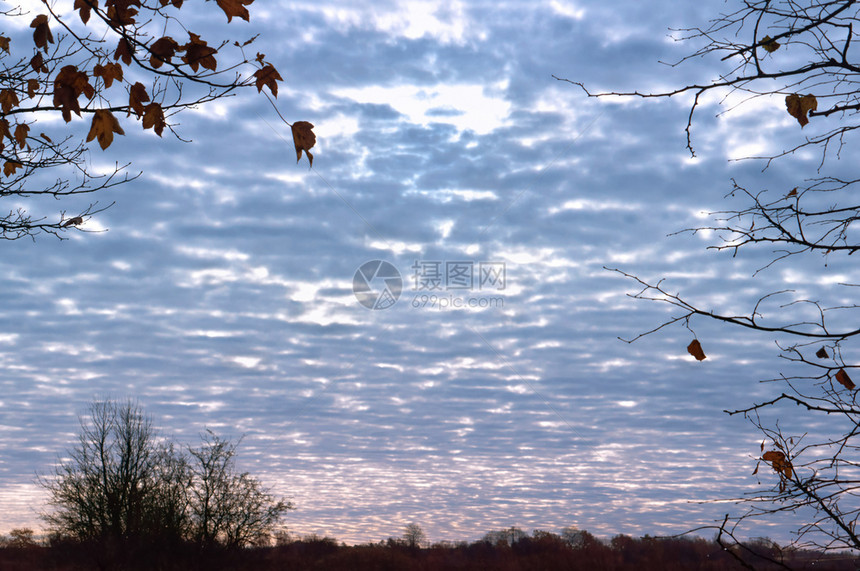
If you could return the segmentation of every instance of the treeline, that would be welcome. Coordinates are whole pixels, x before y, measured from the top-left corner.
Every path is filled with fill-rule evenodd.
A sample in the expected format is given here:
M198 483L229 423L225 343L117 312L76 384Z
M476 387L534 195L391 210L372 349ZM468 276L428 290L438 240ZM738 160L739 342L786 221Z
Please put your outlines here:
M51 473L39 477L39 483L49 492L48 509L43 515L49 539L40 564L51 564L51 568L150 569L174 568L179 561L185 566L210 559L217 562L226 553L240 553L246 546L265 545L292 504L271 494L258 479L238 469L236 459L238 443L220 437L210 431L203 432L198 446L183 445L163 436L135 402L118 402L108 400L91 403L87 416L81 418L81 431L77 443L58 459ZM11 549L29 556L39 550L25 530L14 530L8 541ZM68 567L67 560L81 567ZM9 568L0 563L0 571Z
M560 534L537 530L529 534L515 528L491 532L474 542L441 542L430 545L416 543L416 529L413 525L402 538L391 538L377 543L349 546L332 538L313 536L293 538L284 533L275 534L270 545L200 552L194 544L174 545L170 550L152 554L136 561L125 561L121 566L105 567L92 562L89 551L95 546L54 537L38 542L29 530L15 530L8 537L0 538L0 569L7 571L75 571L101 568L128 569L271 571L299 570L356 571L438 570L481 571L491 569L501 571L561 570L606 571L688 571L694 569L708 571L747 569L807 569L838 571L856 570L860 559L848 553L829 553L783 548L768 539L757 539L728 547L699 537L660 538L619 535L607 541L599 539L586 531L567 529Z

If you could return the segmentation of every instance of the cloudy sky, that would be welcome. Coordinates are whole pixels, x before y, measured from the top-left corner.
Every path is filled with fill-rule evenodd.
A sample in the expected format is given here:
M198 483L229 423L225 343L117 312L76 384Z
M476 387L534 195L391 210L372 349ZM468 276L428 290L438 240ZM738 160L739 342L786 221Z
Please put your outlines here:
M757 382L786 370L771 339L693 322L709 359L697 363L685 350L693 335L680 325L628 345L617 338L633 338L672 315L659 305L629 299L636 286L604 266L654 279L708 307L742 312L762 290L828 288L821 272L852 270L816 261L778 265L752 278L769 253L737 258L705 250L715 236L668 233L708 222L704 213L743 205L725 198L731 179L782 193L815 171L816 157L798 157L762 173L760 164L729 159L783 148L803 136L778 97L735 108L706 101L693 133L699 157L691 160L683 134L689 100L593 100L552 74L606 89L656 89L709 79L725 70L718 61L696 60L676 68L659 63L684 57L694 47L673 40L668 29L706 24L724 2L633 1L373 2L267 0L253 5L251 22L233 22L239 36L262 33L256 45L284 76L277 104L286 119L311 121L318 136L313 170L295 160L290 133L264 98L251 91L183 115L179 131L191 144L130 129L106 153L94 146L90 160L96 168L130 160L141 178L98 198L116 204L61 241L47 236L0 245L0 530L37 523L45 497L34 481L74 439L80 415L94 398L137 398L167 435L191 444L206 427L229 437L243 437L240 464L297 505L285 521L292 532L326 534L351 543L400 535L406 523L419 522L432 540L478 539L485 531L511 526L556 531L571 524L603 536L677 533L712 522L734 507L705 501L736 497L757 487L753 471L760 438L745 420L721 413L780 390ZM357 269L376 259L401 274L402 292L391 308L367 310L352 292ZM751 534L785 537L787 528L763 528ZM376 278L369 282L371 294L392 283Z

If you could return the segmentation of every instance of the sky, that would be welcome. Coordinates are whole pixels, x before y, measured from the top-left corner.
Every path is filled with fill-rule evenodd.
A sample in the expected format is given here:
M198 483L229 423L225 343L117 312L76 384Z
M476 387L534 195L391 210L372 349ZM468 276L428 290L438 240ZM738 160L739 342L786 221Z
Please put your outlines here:
M773 474L752 475L762 438L745 419L722 413L780 393L781 386L758 382L788 371L771 338L695 321L692 327L709 358L699 363L684 349L694 336L680 324L629 344L625 342L675 314L662 305L631 299L637 285L607 267L657 281L709 308L741 313L764 292L792 287L799 296L826 294L838 278L853 279L850 265L796 260L753 274L771 258L768 250L740 256L705 249L719 240L713 233L672 233L709 222L707 213L744 205L727 196L732 180L782 193L816 172L817 157L802 154L763 172L759 162L734 160L794 145L804 136L778 96L735 107L733 98L704 100L693 131L696 159L684 146L689 99L591 99L557 76L612 90L657 90L712 78L728 69L714 57L669 67L696 46L675 40L670 29L703 25L725 7L724 2L635 1L373 2L266 0L251 5L251 22L236 21L228 28L243 38L260 32L255 46L284 76L276 105L288 121L310 121L317 136L313 169L296 160L289 129L255 89L183 114L178 131L187 142L130 128L104 153L94 145L89 160L96 169L130 161L140 178L96 198L113 206L61 240L46 236L0 244L0 530L39 525L46 497L36 481L75 440L80 416L94 398L136 399L166 436L194 445L205 428L241 441L239 464L297 507L284 520L290 533L327 535L352 544L400 536L407 523L419 523L432 541L477 539L489 531L513 526L554 531L573 525L602 537L674 534L712 523L739 508L721 501L751 492ZM188 5L182 11L222 32L223 14ZM774 520L748 533L784 539L795 522Z

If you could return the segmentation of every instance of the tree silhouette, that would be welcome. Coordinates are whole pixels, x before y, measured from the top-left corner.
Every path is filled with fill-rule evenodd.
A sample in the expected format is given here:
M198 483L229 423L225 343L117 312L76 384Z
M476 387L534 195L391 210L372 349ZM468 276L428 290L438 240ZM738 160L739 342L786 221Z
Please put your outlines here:
M405 545L413 549L421 548L426 543L426 535L421 526L415 523L410 523L404 528L403 540Z
M130 561L156 547L171 552L181 545L190 545L210 551L214 548L232 549L260 543L293 505L275 498L249 473L237 473L235 467L236 444L207 432L200 448L189 448L187 454L163 438L137 404L105 401L91 404L87 418L82 418L78 443L58 462L51 476L41 478L40 482L49 493L52 511L42 515L55 537L95 546L99 555L112 562L117 556Z
M14 1L0 8L0 19L7 21L0 39L0 195L13 205L27 198L32 206L38 198L59 199L102 191L132 179L123 171L128 165L117 165L107 173L94 171L88 161L91 140L106 150L134 121L161 137L166 130L173 133L177 113L229 96L241 88L256 87L259 92L266 86L276 97L280 73L259 54L249 60L244 51L255 37L240 42L223 38L210 45L207 39L187 28L181 19L190 9L211 13L212 18L249 20L248 7L254 0L219 0L208 4L168 0L79 0L57 3L44 0L41 12L35 15ZM11 240L44 232L58 236L106 208L95 200L84 209L50 218L16 207L0 218L0 238ZM15 30L24 28L28 24L32 38ZM75 125L80 120L85 121L84 131ZM50 122L61 116L63 123Z
M860 178L822 174L822 170L835 168L858 123L860 104L860 63L853 26L860 24L860 4L852 0L764 0L743 2L732 0L733 7L703 28L680 29L681 38L703 46L676 64L716 57L725 68L710 80L656 93L633 91L593 92L581 83L563 79L580 87L590 97L632 96L646 98L665 98L683 94L693 95L686 128L688 150L694 155L693 119L705 94L742 99L740 105L755 99L781 108L796 121L798 134L807 124L810 132L774 155L759 157L767 168L779 168L777 161L808 150L821 153L816 174L777 191L751 190L735 180L728 195L745 201L746 206L713 214L713 223L687 231L711 230L720 240L709 248L741 255L769 249L769 261L757 272L800 256L821 260L820 272L828 273L828 263L860 250L857 222L860 218L860 203L854 198ZM797 513L796 545L826 549L860 548L858 532L860 473L858 465L860 409L852 376L858 367L857 284L842 280L835 290L822 287L812 299L789 290L764 292L744 315L705 308L704 303L674 293L666 283L615 270L635 282L640 289L633 297L669 305L675 315L640 335L648 335L675 324L689 329L699 319L716 320L728 326L752 330L777 341L780 357L790 363L792 373L771 379L782 383L783 391L771 399L725 412L747 416L764 437L757 461L767 467L763 488L740 501L747 509L719 525L719 537L730 543L742 525L779 513ZM803 418L810 430L805 434L786 434L775 421L762 419L764 410L798 419L797 407L809 414ZM696 338L688 349L698 360L706 357Z
M190 450L192 479L190 505L193 539L205 546L219 545L231 548L267 543L270 534L285 513L293 507L291 503L277 500L263 488L258 481L247 473L237 473L235 465L236 444L207 431L203 436L203 444L198 448Z

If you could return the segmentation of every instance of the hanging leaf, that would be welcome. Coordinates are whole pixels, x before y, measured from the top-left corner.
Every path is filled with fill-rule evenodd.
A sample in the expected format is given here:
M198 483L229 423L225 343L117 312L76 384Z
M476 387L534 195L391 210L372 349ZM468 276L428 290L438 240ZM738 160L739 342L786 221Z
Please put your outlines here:
M768 53L772 53L776 51L782 45L769 37L771 36L767 35L761 40L761 45Z
M53 43L54 41L48 22L48 17L44 14L40 14L31 22L30 27L34 29L33 37L36 48L42 48L47 54L48 50L48 43Z
M33 98L37 92L39 87L39 83L37 79L31 78L27 80L27 92L29 98Z
M11 133L10 125L7 119L0 119L0 143L5 138L14 141L14 139Z
M313 157L309 150L315 145L316 137L312 130L314 125L306 121L298 121L293 123L291 128L297 155L297 162L299 162L302 156L302 150L306 153L308 157L310 166L312 167Z
M695 357L699 361L706 359L706 355L704 353L700 343L698 339L694 339L687 347L688 353Z
M27 145L26 141L30 128L27 124L21 123L17 124L14 132L14 138L18 144L19 148L24 149Z
M91 100L95 94L95 90L89 82L87 75L79 70L73 65L68 65L63 67L57 75L54 82L53 104L61 109L63 117L66 122L71 122L71 112L73 111L80 116L80 106L78 102L78 97L82 94L86 95Z
M142 123L144 129L153 128L156 134L161 137L164 129L166 126L166 122L161 104L154 102L145 107Z
M114 60L121 60L124 64L129 65L131 64L134 51L132 44L124 37L119 40L116 50L114 53Z
M797 196L797 188L793 188L786 196L786 198Z
M854 390L856 387L852 381L849 376L844 370L840 368L837 372L835 377L838 382L848 390Z
M815 356L821 359L825 359L828 358L828 354L825 348L821 347L816 353Z
M278 90L277 81L282 81L283 79L275 68L271 64L267 64L253 74L256 79L255 84L258 89L258 93L262 91L263 86L268 86L273 95L277 98Z
M817 98L812 94L801 97L795 94L786 96L786 107L789 114L797 119L802 128L809 122L808 117L810 111L817 110Z
M763 454L762 460L770 462L774 471L788 478L791 478L793 469L791 462L786 457L784 453L780 451L772 450Z
M114 133L124 135L124 132L115 116L109 111L104 109L100 109L95 111L90 130L87 136L86 141L88 142L96 138L100 146L104 151L112 142Z
M249 21L249 13L246 7L244 6L252 4L253 0L216 0L217 4L225 13L228 19L228 23L231 22L233 17L238 17L247 21Z
M5 176L9 176L15 173L17 169L23 166L21 162L15 161L6 161L4 164L3 172Z
M43 57L41 53L37 52L30 60L30 64L34 71L38 73L48 73L48 68L44 61Z
M10 53L10 38L0 35L0 49L1 49L8 53L6 54Z
M208 46L206 41L201 39L200 36L189 31L190 41L182 47L187 54L182 57L182 61L189 65L194 72L197 72L200 66L211 71L215 71L217 67L217 62L213 55L218 52L215 48Z
M84 24L86 24L90 18L91 14L91 8L94 7L98 8L98 0L75 0L73 7L73 10L79 10L79 14L81 19Z
M95 77L100 77L104 84L105 88L110 88L114 80L122 81L123 77L123 70L121 65L112 62L108 62L103 66L100 64L96 64L93 68L92 75Z
M4 114L8 114L11 109L18 106L19 102L18 98L16 94L13 90L9 89L0 90L0 108Z
M146 91L145 85L137 81L129 90L129 108L134 111L138 117L142 116L145 110L144 103L149 102L150 98Z
M175 56L177 50L181 50L181 46L172 38L168 36L164 36L151 44L149 48L151 55L149 62L154 69L158 69L165 63L171 63L171 59Z

